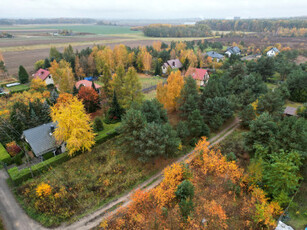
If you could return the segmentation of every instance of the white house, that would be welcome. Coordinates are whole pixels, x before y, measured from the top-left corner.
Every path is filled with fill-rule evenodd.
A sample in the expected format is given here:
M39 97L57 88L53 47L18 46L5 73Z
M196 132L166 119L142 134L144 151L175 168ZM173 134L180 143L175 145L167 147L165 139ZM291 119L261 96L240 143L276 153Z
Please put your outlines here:
M33 73L33 77L38 78L39 78L43 81L45 81L46 85L54 84L54 82L52 76L49 71L41 68L34 74Z
M233 47L228 47L225 53L228 57L229 57L234 54L235 55L240 55L241 53L241 51L239 47L235 46Z
M169 68L174 69L179 69L183 67L183 66L179 59L171 59L173 60L169 60L162 65L162 70L163 74L167 73L167 69Z
M276 56L280 51L275 47L271 48L267 53L267 56L270 57Z

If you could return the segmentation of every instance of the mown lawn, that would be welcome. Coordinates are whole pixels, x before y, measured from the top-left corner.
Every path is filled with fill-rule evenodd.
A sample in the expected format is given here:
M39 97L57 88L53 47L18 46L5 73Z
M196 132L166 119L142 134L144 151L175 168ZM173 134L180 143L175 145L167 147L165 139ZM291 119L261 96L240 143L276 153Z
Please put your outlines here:
M156 85L161 82L165 81L167 79L161 78L163 77L148 75L142 74L138 74L142 87L142 89L150 87Z
M144 164L136 160L136 157L130 154L123 154L120 148L121 146L120 137L116 137L100 145L96 145L91 152L81 154L33 179L28 180L15 189L15 193L18 199L28 214L30 216L45 226L57 226L63 222L72 222L87 214L94 211L109 201L130 190L138 184L142 182L162 169L174 159L159 158ZM41 196L36 192L37 186L43 182L51 186L51 191L46 195ZM186 147L178 155L187 152Z
M13 92L27 90L30 88L29 85L21 84L20 85L9 87L5 87L5 89L6 89L13 93Z

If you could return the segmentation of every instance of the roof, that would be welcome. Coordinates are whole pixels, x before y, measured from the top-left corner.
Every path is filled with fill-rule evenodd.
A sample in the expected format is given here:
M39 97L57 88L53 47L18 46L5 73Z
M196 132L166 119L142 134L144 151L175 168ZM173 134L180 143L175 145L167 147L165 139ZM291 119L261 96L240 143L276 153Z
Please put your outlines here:
M55 123L49 122L51 123L44 124L40 126L23 131L23 135L31 147L32 150L36 156L40 156L48 152L55 150L57 147L56 141L53 135L50 135L51 131L51 126L56 127Z
M38 77L42 80L44 81L50 74L51 73L47 70L40 68L34 75L34 77Z
M214 51L210 51L205 54L212 58L215 58L220 59L224 58L224 56Z
M205 77L208 72L208 70L207 69L203 69L195 68L190 67L187 71L185 75L186 77L188 76L192 76L193 79L201 81L206 80Z
M166 68L167 67L169 66L174 69L177 68L182 68L183 65L182 64L179 59L173 59L169 60L163 64Z
M275 52L279 52L279 51L276 47L272 47L269 51L271 51L271 50Z
M228 47L226 51L227 53L227 51L231 53L232 54L237 54L241 52L240 48L236 46L232 47Z
M75 85L78 90L80 86L91 87L92 87L92 81L85 80L81 80L77 82L76 81ZM101 88L101 86L95 83L93 84L95 84L95 88L97 89Z
M297 110L297 108L293 107L287 106L284 111L284 114L293 116L297 116L296 112Z

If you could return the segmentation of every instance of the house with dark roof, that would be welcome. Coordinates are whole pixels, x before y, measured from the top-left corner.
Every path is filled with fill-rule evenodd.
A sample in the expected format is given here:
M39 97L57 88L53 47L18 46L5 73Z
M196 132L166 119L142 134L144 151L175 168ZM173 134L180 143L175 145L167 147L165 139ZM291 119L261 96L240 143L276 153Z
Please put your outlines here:
M207 69L203 69L197 68L189 67L185 75L185 77L191 76L194 80L196 80L198 86L204 86L208 81L210 77L209 75L209 71Z
M233 47L228 47L225 53L229 58L231 55L240 55L241 53L241 51L239 47L235 46Z
M164 75L166 73L168 68L175 69L179 69L183 67L183 66L179 59L173 59L169 60L162 65L162 71Z
M65 152L65 143L59 144L56 141L53 133L56 127L55 123L50 122L50 123L45 124L23 131L22 137L30 146L32 150L32 151L36 157L41 157L45 154L51 152L55 153L54 154L54 155L59 154L63 152Z
M268 57L273 57L277 55L280 51L275 47L273 47L268 51L266 52L268 53L266 53Z
M36 73L32 75L35 78L39 78L46 83L46 85L54 84L54 82L52 76L49 71L44 69L40 68Z
M298 116L297 113L297 108L289 106L288 105L285 109L283 114L287 116Z
M224 56L214 51L208 51L206 54L207 56L212 58L213 59L214 59L218 62L223 59L224 59Z

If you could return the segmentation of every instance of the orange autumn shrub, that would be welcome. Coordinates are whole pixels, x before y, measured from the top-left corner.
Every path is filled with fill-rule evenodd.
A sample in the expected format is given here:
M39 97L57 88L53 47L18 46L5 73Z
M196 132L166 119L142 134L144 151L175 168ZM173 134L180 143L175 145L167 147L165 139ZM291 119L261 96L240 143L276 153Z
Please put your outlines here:
M36 193L38 197L46 197L50 195L51 195L52 191L52 187L50 185L43 182L42 183L38 185L36 189Z

